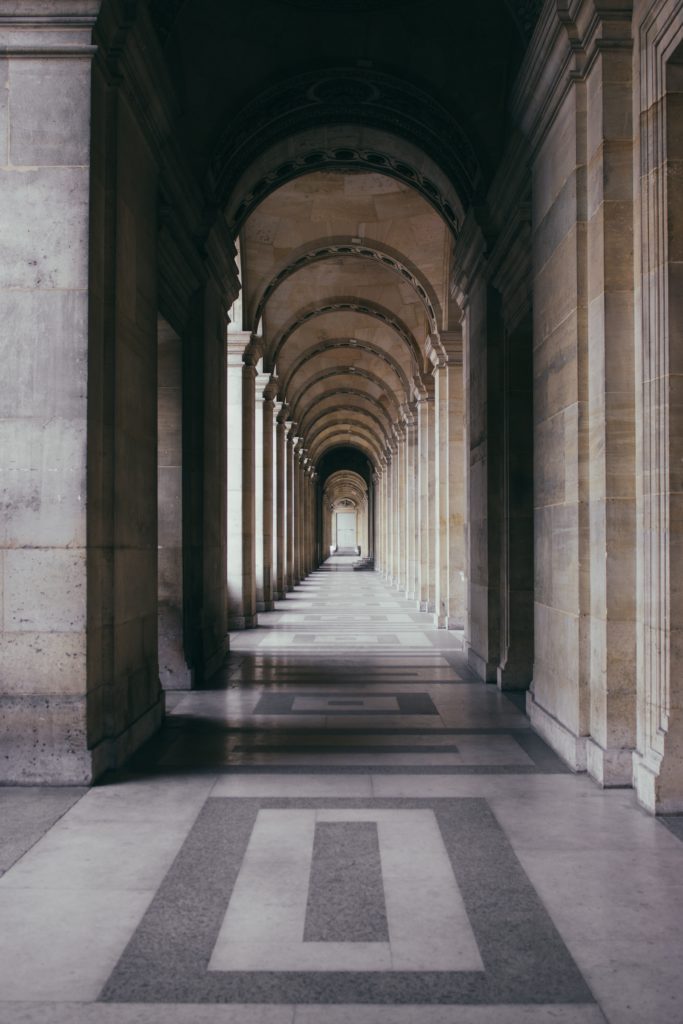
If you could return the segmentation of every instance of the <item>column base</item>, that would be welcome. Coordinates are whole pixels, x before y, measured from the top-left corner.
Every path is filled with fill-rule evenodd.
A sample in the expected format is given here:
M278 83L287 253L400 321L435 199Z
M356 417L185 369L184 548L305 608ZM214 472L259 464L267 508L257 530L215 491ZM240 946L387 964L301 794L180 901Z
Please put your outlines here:
M262 612L272 611L274 608L274 601L256 601L256 609L257 613Z
M443 615L434 614L433 617L434 626L438 629L447 629L447 625L448 621L447 616Z
M165 712L165 695L161 690L159 700L117 737L106 739L91 751L93 774L92 781L95 781L107 771L120 768L161 726Z
M648 763L641 753L634 750L632 768L632 780L637 799L641 806L652 814L683 814L683 786L677 788L678 792L671 795L666 793L666 783L662 780L659 767Z
M497 664L486 660L474 650L474 648L465 643L464 648L467 655L468 665L472 668L482 681L488 683L492 683L496 682L496 678Z
M459 620L453 618L449 616L447 619L447 623L446 628L451 631L460 631L464 630L464 623Z
M633 748L604 748L591 737L586 739L586 758L588 774L604 788L630 788L632 784L633 770Z
M230 651L230 646L229 635L226 634L221 641L212 652L205 656L205 660L202 667L201 678L204 681L209 679L219 671L223 666Z
M252 615L242 616L234 616L229 619L229 629L232 631L239 631L254 628L258 625L258 618L256 614Z
M536 702L532 691L528 691L526 698L526 711L532 726L538 733L567 764L573 772L585 772L587 767L586 737L577 736Z
M497 669L497 685L500 690L521 691L528 690L531 683L531 675L528 669L516 669L513 667L499 665Z

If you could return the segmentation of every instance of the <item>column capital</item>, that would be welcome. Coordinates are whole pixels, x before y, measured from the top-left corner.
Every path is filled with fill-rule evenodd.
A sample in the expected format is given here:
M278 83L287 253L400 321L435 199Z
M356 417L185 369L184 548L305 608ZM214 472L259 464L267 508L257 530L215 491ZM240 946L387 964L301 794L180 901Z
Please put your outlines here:
M271 375L268 382L265 386L263 395L264 401L271 402L275 408L278 388L278 382L277 378ZM280 408L283 403L277 403Z
M448 365L462 365L462 335L460 329L455 331L441 332L437 335L429 335L426 348L427 355L435 370Z
M415 403L405 403L400 406L400 412L402 417L402 421L406 429L406 432L414 426L416 422L416 408Z
M413 393L417 404L427 401L434 401L434 380L432 374L424 374L413 377Z
M227 333L227 351L228 367L234 367L243 364L255 367L262 355L261 342L249 332L239 331L231 332Z

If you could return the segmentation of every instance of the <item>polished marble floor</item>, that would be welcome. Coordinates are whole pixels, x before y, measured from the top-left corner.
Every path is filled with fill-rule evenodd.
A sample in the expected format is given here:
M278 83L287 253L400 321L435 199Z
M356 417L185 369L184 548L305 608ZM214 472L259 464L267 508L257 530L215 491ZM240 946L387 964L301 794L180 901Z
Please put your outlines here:
M679 819L659 822L637 808L631 791L602 791L585 777L573 776L530 728L519 701L477 681L467 667L459 635L438 630L375 574L350 572L350 559L337 558L309 577L252 631L232 635L230 662L210 689L167 694L167 724L124 771L92 789L0 789L0 1024L493 1024L683 1024L683 833Z

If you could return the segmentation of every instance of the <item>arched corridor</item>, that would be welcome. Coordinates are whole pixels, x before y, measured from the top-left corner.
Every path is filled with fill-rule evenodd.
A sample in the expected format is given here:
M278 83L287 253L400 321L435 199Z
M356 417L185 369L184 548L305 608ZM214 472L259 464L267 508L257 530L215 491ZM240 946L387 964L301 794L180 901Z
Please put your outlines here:
M0 954L0 1020L127 1022L140 1002L176 1021L240 1021L395 1021L464 1024L681 1022L679 877L683 805L683 604L680 599L681 381L683 0L578 1L308 0L0 0L0 295L2 351L0 390L0 809L11 825L0 839L0 911L10 923ZM46 963L43 988L24 969L35 948Z

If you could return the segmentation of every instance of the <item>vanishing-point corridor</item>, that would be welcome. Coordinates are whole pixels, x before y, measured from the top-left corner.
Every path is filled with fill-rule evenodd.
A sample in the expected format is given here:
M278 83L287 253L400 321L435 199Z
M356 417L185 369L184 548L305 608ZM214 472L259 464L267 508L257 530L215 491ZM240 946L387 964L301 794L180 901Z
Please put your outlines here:
M0 880L0 1024L438 1024L625 1024L679 1020L680 978L675 938L683 910L680 838L635 805L628 791L603 791L569 771L534 732L514 701L472 676L453 632L439 631L374 573L351 571L352 558L336 557L311 574L253 630L238 635L227 670L208 690L169 693L166 725L125 771L92 789L7 789L0 791L0 809L10 828L0 844L4 874ZM641 913L644 898L653 912L645 919Z

